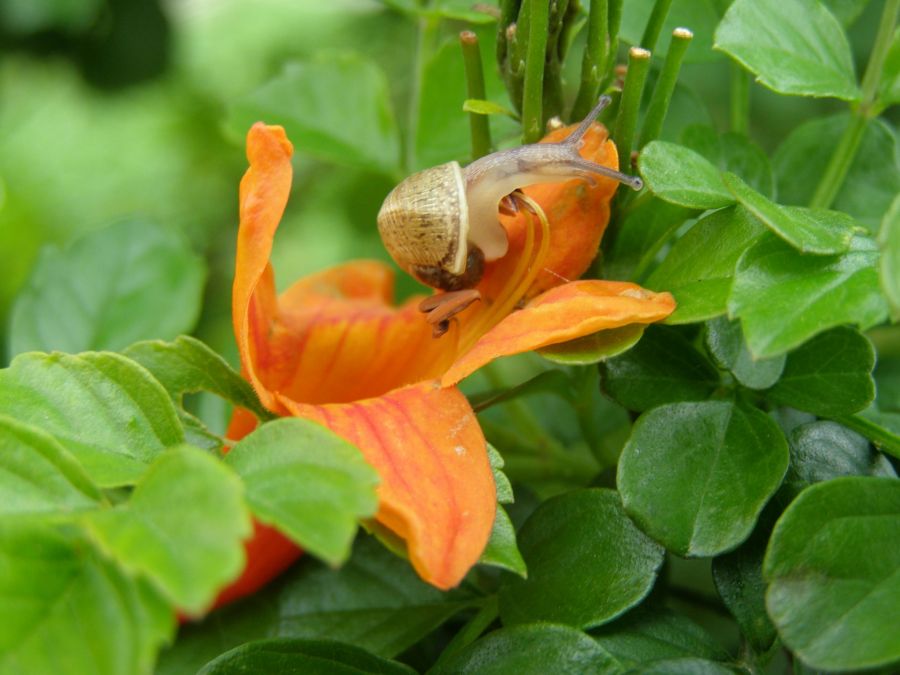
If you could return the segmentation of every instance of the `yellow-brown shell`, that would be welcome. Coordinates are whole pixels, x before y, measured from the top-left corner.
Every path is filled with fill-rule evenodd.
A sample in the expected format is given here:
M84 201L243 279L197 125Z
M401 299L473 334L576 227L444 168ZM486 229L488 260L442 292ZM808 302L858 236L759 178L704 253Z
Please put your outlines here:
M455 275L465 271L469 225L464 176L458 162L449 162L411 175L394 188L385 199L377 218L378 228L385 247L400 267L407 271L417 266L440 268Z

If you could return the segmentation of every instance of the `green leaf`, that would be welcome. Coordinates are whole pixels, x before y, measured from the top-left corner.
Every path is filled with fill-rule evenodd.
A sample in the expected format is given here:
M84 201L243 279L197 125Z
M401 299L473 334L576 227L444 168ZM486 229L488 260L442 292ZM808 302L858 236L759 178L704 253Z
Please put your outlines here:
M426 18L436 18L466 21L477 23L490 23L496 21L490 13L482 11L468 0L437 0L426 8L413 0L382 0L385 4L405 13Z
M882 321L888 315L885 301L879 290L877 268L878 252L875 242L865 237L854 237L849 252L836 256L815 256L803 255L774 236L767 236L746 251L738 263L728 306L730 317L739 317L751 352L758 358L775 356L798 346L813 336L833 326L850 323L865 329Z
M900 28L897 28L894 33L888 53L885 60L878 89L878 103L885 107L900 103Z
M695 124L686 128L681 135L681 143L689 148L702 155L721 170L732 172L738 175L758 192L769 197L774 195L774 177L770 163L765 151L745 135L731 132L720 135L710 126Z
M741 255L763 235L765 228L741 206L720 210L703 217L677 241L663 261L647 280L646 287L656 290L667 290L676 297L677 309L666 321L671 324L691 323L724 314L736 266Z
M680 556L712 556L733 548L748 537L762 508L781 483L788 465L789 456L787 444L776 422L756 408L744 408L727 401L709 401L697 403L677 403L653 409L640 417L620 458L617 481L626 510L645 532Z
M509 504L515 501L512 487L508 478L502 470L505 464L501 454L488 442L487 447L488 457L494 479L497 495L497 500L498 504Z
M123 350L123 354L145 368L163 385L177 405L181 406L184 394L204 391L212 393L239 407L247 409L263 422L274 418L273 414L263 407L249 383L244 379L219 355L202 342L192 337L183 335L170 342L155 340L136 343Z
M641 341L627 353L600 365L601 385L605 393L629 410L643 411L666 403L683 400L702 400L708 398L719 384L719 374L711 362L691 345L677 329L661 326L649 326Z
M856 82L852 56L846 35L837 20L816 0L795 0L787 4L776 0L734 0L716 30L714 48L724 51L757 76L757 81L779 93L790 95L833 97L850 101L859 101L861 94Z
M857 412L867 407L873 401L875 394L875 384L871 374L875 363L875 353L872 345L866 337L854 329L844 326L822 333L790 353L787 358L781 379L766 394L770 400L824 417L835 417Z
M632 348L641 338L646 327L642 324L634 324L602 331L566 342L548 346L537 350L541 356L552 362L565 365L591 365L616 356Z
M738 201L774 233L802 252L820 254L836 254L846 252L856 228L851 217L841 212L822 209L810 209L782 206L769 200L757 192L732 173L725 173L722 180Z
M900 645L895 628L900 624L900 548L896 545L900 535L900 480L885 478L847 477L816 484L801 492L777 522L764 560L764 574L769 584L766 600L769 613L786 645L811 668L830 670L858 670L889 664L900 660Z
M242 502L242 487L237 477L218 460L195 448L184 446L167 451L157 459L137 485L128 501L110 510L94 513L85 519L85 524L95 541L107 552L129 570L144 575L155 583L173 603L186 612L199 613L210 604L221 587L238 576L245 562L242 540L251 533L251 522Z
M281 638L252 642L233 649L217 657L199 671L197 675L245 675L249 673L302 673L306 675L413 675L416 671L403 664L374 655L358 647L330 640L323 641Z
M323 160L395 176L399 174L399 134L390 101L387 79L380 68L366 57L355 54L325 54L308 61L288 63L277 76L256 90L236 101L229 110L227 126L235 138L243 139L251 125L259 120L284 126L291 141L306 154Z
M586 489L569 492L546 501L530 516L519 532L519 546L528 568L529 579L513 579L500 590L500 615L505 625L542 621L558 622L581 628L597 626L610 621L641 601L650 590L663 559L663 550L637 529L625 513L618 495L607 489Z
M881 224L878 240L881 255L879 261L879 273L882 291L887 299L893 322L900 322L900 194L898 194L885 214Z
M893 129L880 119L869 120L863 133L862 139L842 185L832 205L833 209L845 212L867 227L872 234L876 233L883 216L900 190L900 159ZM829 117L812 119L798 126L779 147L773 158L777 181L777 189L780 201L790 204L806 204L811 201L820 180L823 169L829 162L839 140L851 122L850 114L844 113Z
M492 101L480 99L466 99L463 103L463 111L466 112L484 115L505 115L517 120L517 116L512 111L505 107Z
M822 0L823 5L828 8L835 17L846 27L848 27L853 24L869 3L869 0Z
M534 625L516 626L493 631L430 671L431 675L507 675L512 672L521 675L605 675L623 672L614 659L599 645L586 634L568 626L549 623L539 623Z
M663 141L654 141L643 147L638 160L639 170L648 187L657 197L671 203L694 209L715 209L731 205L735 200L733 196L725 187L719 170L701 155L683 146Z
M21 422L38 427L52 436L79 460L92 480L103 488L133 483L142 475L151 461L165 449L183 442L183 432L173 405L165 390L141 367L120 355L109 353L87 353L79 355L29 353L18 356L7 369L0 370L0 410Z
M84 236L62 251L52 248L44 250L12 311L9 350L11 355L33 350L77 352L94 349L118 350L137 340L152 338L172 338L193 328L199 315L205 276L205 264L177 233L146 221L130 220Z
M60 675L151 673L158 646L170 638L174 625L172 611L155 600L153 594L128 578L110 562L96 553L85 541L61 534L47 527L25 526L6 519L0 522L0 641L0 674L49 673Z
M802 425L792 430L788 437L791 454L791 465L785 481L797 492L812 484L840 477L857 475L870 476L897 477L891 464L883 455L872 450L866 438L835 422L829 421L818 421Z
M311 553L337 566L348 557L359 519L374 516L379 503L375 490L379 480L377 474L357 448L321 425L304 419L284 418L263 425L236 444L225 457L225 463L231 466L244 481L247 502L254 515L262 522L274 526Z
M896 458L900 458L900 413L882 412L873 405L858 414L841 418L841 423L851 429L865 436L880 450L891 455Z
M0 515L57 514L95 508L103 498L74 457L52 437L36 428L24 425L12 418L0 414L0 492L4 497L0 504Z
M591 631L596 641L626 668L633 668L641 663L695 656L711 659L725 659L728 655L703 628L686 617L668 609L648 603L632 610L616 621Z
M740 384L752 389L766 389L777 382L784 368L786 359L785 355L755 360L749 350L738 322L729 320L725 317L719 317L707 322L706 344L710 354L722 368L729 369Z
M504 569L523 577L527 577L527 568L519 550L517 544L515 528L505 509L498 504L490 538L484 551L479 559L479 563Z
M742 675L746 672L744 669L698 658L686 657L684 658L656 661L643 664L629 671L629 675Z

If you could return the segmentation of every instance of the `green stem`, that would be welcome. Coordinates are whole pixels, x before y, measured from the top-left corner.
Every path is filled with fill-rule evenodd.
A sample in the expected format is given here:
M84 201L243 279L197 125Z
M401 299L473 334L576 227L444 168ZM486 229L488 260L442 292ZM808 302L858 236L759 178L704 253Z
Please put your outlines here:
M730 123L731 131L747 136L749 129L749 112L750 78L749 73L736 63L731 63L730 82Z
M850 123L839 141L810 203L812 207L827 208L831 206L841 187L859 148L868 120L877 113L876 100L883 67L900 11L900 0L887 0L885 4L876 38L861 86L861 102L853 109Z
M529 0L528 23L528 42L527 46L522 109L523 123L523 143L536 143L543 135L544 128L543 111L543 83L549 20L549 3L545 0Z
M672 37L664 63L652 95L643 124L640 143L641 147L659 137L677 81L684 55L693 37L693 32L683 28L676 28L673 32Z
M670 9L673 0L656 0L640 43L640 46L649 51L654 50L661 31Z
M413 83L409 101L408 118L405 154L405 173L409 173L416 165L416 138L418 130L418 116L419 112L422 86L424 81L425 65L434 41L438 25L437 20L432 18L421 18L418 23L417 39L414 66Z
M620 166L627 174L631 169L631 153L644 86L649 69L651 53L644 49L637 47L632 47L629 52L628 67L614 132L613 139L617 147L620 159Z
M486 95L481 54L477 36L473 31L461 31L460 40L463 56L467 85L468 98L484 100ZM469 113L471 141L473 159L477 159L491 152L491 138L488 115Z
M618 56L619 34L623 10L623 0L609 0L609 45L608 56L604 81L608 80L614 72Z
M606 73L609 46L608 39L608 29L609 9L607 0L592 0L588 21L588 33L582 63L581 82L572 111L571 118L575 120L583 119L596 103L601 82Z
M484 603L476 614L453 638L444 649L432 668L443 662L476 640L497 618L499 614L498 595L492 595L485 598Z
M895 435L876 424L859 415L849 415L833 419L838 423L862 435L870 440L879 450L896 458L900 459L900 439Z

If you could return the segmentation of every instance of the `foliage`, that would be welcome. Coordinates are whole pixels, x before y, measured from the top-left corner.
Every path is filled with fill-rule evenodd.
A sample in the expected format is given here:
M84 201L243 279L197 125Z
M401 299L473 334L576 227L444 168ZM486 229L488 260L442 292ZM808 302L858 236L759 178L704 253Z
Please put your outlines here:
M321 673L767 673L793 662L796 672L897 669L900 596L900 327L900 155L897 151L900 0L553 0L501 0L496 7L462 0L365 0L192 3L17 0L1 6L0 125L0 344L0 673ZM295 146L296 189L279 240L276 268L293 278L357 256L387 259L373 226L378 207L392 185L413 171L452 160L470 161L478 147L510 148L557 116L572 122L603 92L614 100L602 119L617 142L637 140L620 169L644 178L643 192L619 192L591 275L673 293L678 307L661 326L627 326L491 364L462 383L487 439L499 505L489 546L459 588L441 592L415 576L398 539L376 525L380 478L353 443L306 419L275 419L234 364L229 299L243 136L255 120L284 125ZM274 583L231 605L210 609L247 563L244 542L264 523L308 553ZM485 67L481 91L470 89L457 36L462 29L474 31ZM647 84L618 71L632 45L650 49ZM237 443L225 435L233 407L258 428ZM694 31L686 53L673 44L676 25ZM637 80L638 111L619 102ZM397 281L404 296L423 289L405 276Z

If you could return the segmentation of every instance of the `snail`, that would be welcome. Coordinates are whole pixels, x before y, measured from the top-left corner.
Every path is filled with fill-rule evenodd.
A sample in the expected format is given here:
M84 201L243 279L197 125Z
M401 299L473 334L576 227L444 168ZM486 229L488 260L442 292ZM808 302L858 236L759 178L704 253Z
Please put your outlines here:
M573 133L562 142L530 144L496 152L477 159L464 168L454 161L415 173L396 186L386 197L377 218L378 228L385 247L398 265L424 284L445 292L449 306L430 298L421 309L435 315L429 317L436 337L446 331L450 318L480 297L476 291L460 292L474 287L482 277L484 264L505 256L508 248L507 234L498 217L500 210L516 211L519 201L516 196L521 188L538 183L557 183L579 178L592 182L595 174L611 178L638 190L642 188L642 180L582 158L579 153L583 138L597 116L610 102L608 95L603 97Z

